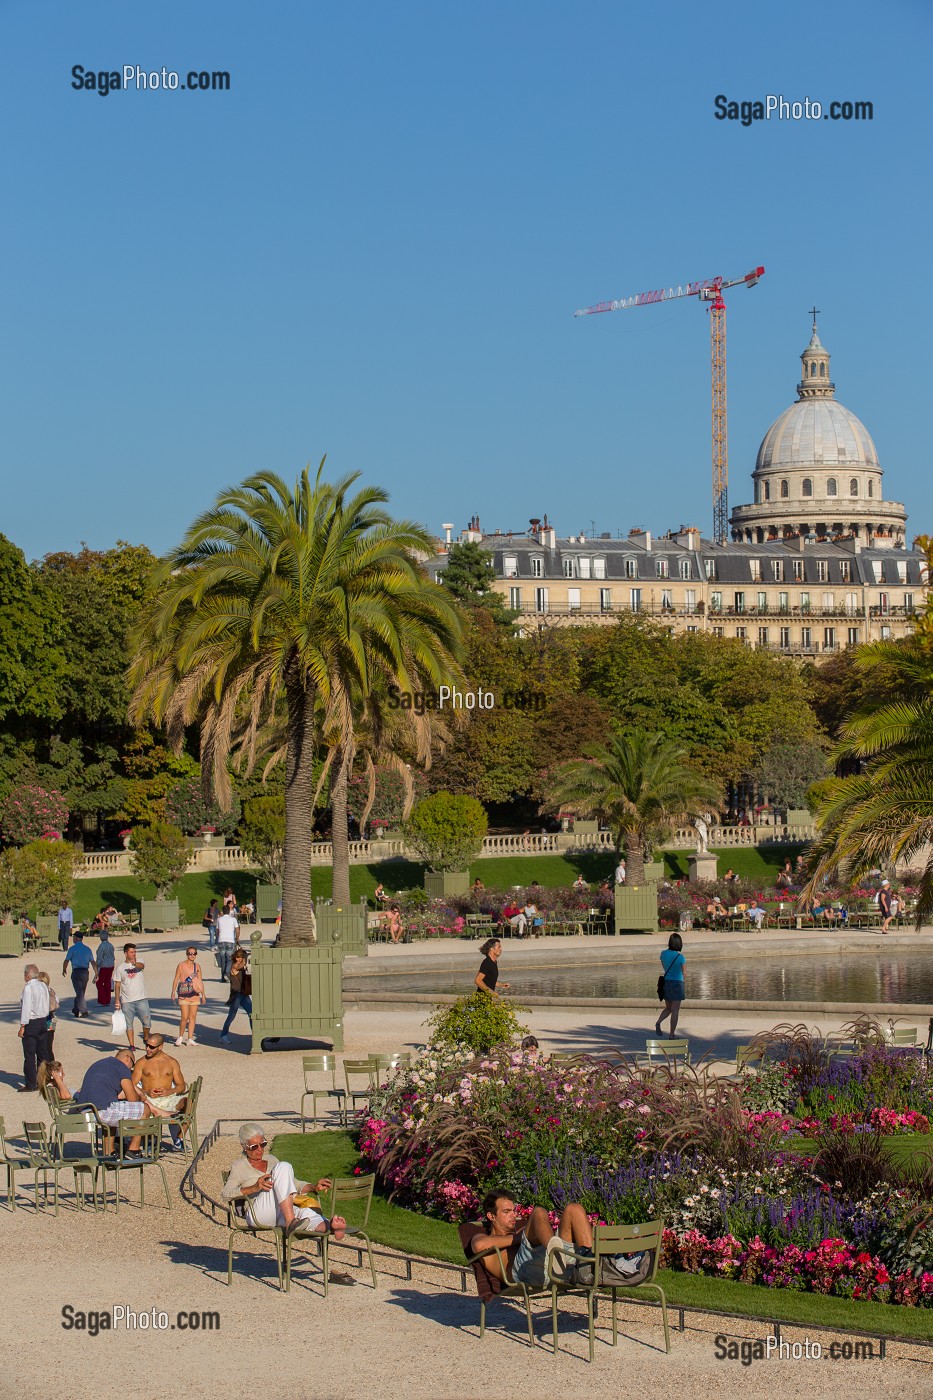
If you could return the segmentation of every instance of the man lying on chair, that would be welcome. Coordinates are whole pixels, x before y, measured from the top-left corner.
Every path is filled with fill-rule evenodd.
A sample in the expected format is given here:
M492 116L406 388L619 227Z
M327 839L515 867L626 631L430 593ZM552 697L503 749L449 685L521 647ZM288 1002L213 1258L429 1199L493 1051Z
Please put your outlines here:
M562 1211L556 1234L551 1226L548 1213L543 1207L535 1206L522 1226L518 1226L516 1200L510 1192L502 1189L488 1192L482 1203L483 1221L469 1241L469 1248L474 1255L499 1247L505 1260L508 1274L503 1280L499 1255L492 1253L482 1260L483 1267L495 1278L507 1283L521 1283L530 1288L540 1288L553 1281L590 1288L594 1284L593 1239L592 1227L582 1204L570 1203ZM638 1282L643 1274L643 1254L631 1256L618 1255L604 1260L601 1282L621 1285Z

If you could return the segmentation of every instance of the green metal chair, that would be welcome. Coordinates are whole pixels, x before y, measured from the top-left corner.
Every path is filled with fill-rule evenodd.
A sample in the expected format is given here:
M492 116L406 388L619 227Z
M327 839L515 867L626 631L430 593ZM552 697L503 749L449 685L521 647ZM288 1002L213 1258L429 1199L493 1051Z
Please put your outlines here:
M139 1171L140 1207L145 1206L144 1185L146 1167L156 1167L160 1171L168 1209L173 1207L164 1167L159 1159L164 1125L167 1120L157 1117L139 1119L122 1119L117 1124L118 1143L116 1155L101 1157L100 1166L102 1172L113 1171L115 1176L115 1212L119 1212L121 1173L129 1171ZM140 1157L127 1157L128 1145L135 1136L141 1138Z
M671 1350L666 1297L662 1287L655 1282L663 1235L663 1222L656 1221L629 1225L595 1225L593 1233L594 1267L594 1283L590 1286L552 1284L552 1318L554 1355L558 1353L558 1297L560 1292L586 1292L587 1304L590 1363L594 1360L596 1296L600 1290L610 1291L612 1299L612 1345L616 1346L618 1337L617 1300L619 1292L630 1292L637 1288L648 1288L660 1296L666 1351ZM644 1251L650 1252L650 1271L636 1283L629 1284L600 1281L604 1276L603 1262L619 1254L630 1256Z
M344 1121L347 1122L349 1113L356 1111L358 1099L367 1103L376 1085L376 1074L369 1058L362 1060L343 1060L343 1069L345 1084ZM365 1078L365 1087L360 1086Z
M82 1206L86 1204L85 1179L90 1178L94 1208L98 1210L97 1197L97 1181L102 1165L110 1159L99 1146L104 1135L112 1135L113 1131L102 1123L95 1108L87 1104L67 1113L57 1111L50 1105L55 1143L52 1165L55 1185L54 1211L58 1214L59 1178L62 1170L73 1171L76 1198ZM106 1208L106 1186L103 1207Z
M23 1131L26 1144L26 1160L34 1175L35 1201L37 1210L39 1205L39 1177L42 1176L42 1190L45 1203L48 1204L49 1184L49 1171L54 1176L54 1145L45 1124L38 1122L24 1122ZM55 1182L55 1202L57 1206L57 1182Z
M678 1066L689 1066L691 1062L688 1040L686 1038L660 1039L654 1037L646 1039L646 1051L636 1057L636 1064L640 1067L660 1068L665 1067L675 1073Z
M893 1047L908 1047L917 1045L917 1027L890 1027L885 1029L884 1036L886 1044Z
M29 1170L31 1166L29 1158L20 1156L11 1156L7 1145L4 1119L0 1116L0 1168L6 1172L6 1188L8 1209L12 1212L16 1210L16 1172ZM38 1176L36 1176L36 1202L38 1207Z
M465 1254L467 1263L472 1266L480 1303L480 1321L479 1338L483 1338L485 1333L487 1304L497 1298L521 1298L525 1306L529 1345L534 1348L535 1344L531 1306L531 1297L552 1294L552 1285L548 1282L538 1289L522 1283L507 1283L508 1271L506 1256L499 1247L491 1247L474 1254L470 1252L471 1239L477 1234L477 1225L468 1223L457 1226L458 1235ZM482 1261L493 1255L497 1256L501 1277L497 1278L489 1273Z
M305 1111L306 1100L310 1097L312 1101L311 1124L317 1123L317 1099L336 1099L339 1123L346 1124L346 1089L336 1086L337 1058L331 1053L320 1053L302 1056L302 1063L304 1090L301 1096L299 1108L302 1132L306 1131L307 1117ZM323 1087L315 1086L311 1081L312 1076L321 1074L330 1075L330 1085Z
M351 1224L349 1220L345 1236L346 1242L353 1243L360 1239L366 1247L374 1290L378 1287L377 1278L371 1242L367 1229L375 1181L375 1174L369 1174L333 1179L328 1198L327 1213L329 1217L339 1214L346 1216L345 1206L362 1202L362 1218L360 1224ZM323 1273L323 1293L327 1296L330 1270L329 1255L330 1233L324 1232L303 1234L299 1231L289 1237L285 1263L286 1276L290 1284L293 1246L301 1242L307 1242L315 1246L320 1255ZM363 1252L361 1246L359 1252L361 1265Z
M412 1058L410 1052L401 1052L393 1054L371 1054L368 1058L374 1072L374 1078L376 1085L390 1073L410 1067Z
M180 1140L183 1144L185 1157L196 1154L199 1144L197 1121L197 1107L202 1085L202 1077L198 1076L187 1088L185 1092L186 1103L184 1108L172 1115L171 1119L161 1121L176 1124L181 1130Z
M238 1197L228 1203L228 1221L229 1231L227 1284L232 1287L234 1243L238 1235L259 1238L265 1235L271 1235L275 1244L277 1271L280 1290L284 1292L290 1291L290 1273L288 1240L283 1226L260 1226L252 1224L249 1220L246 1211L248 1202L245 1197ZM223 1173L223 1181L225 1185L229 1175L229 1171Z

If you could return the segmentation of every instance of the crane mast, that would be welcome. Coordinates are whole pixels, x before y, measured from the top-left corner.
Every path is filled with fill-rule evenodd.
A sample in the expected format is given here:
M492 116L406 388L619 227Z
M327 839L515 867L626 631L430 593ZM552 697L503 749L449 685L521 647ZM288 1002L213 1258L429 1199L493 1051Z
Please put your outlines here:
M709 305L711 365L713 541L719 545L727 542L728 520L728 432L726 374L726 305L722 292L737 285L755 286L766 269L759 266L743 277L729 280L719 277L672 288L640 293L632 297L603 302L574 312L575 316L589 315L656 303L687 296L694 296Z

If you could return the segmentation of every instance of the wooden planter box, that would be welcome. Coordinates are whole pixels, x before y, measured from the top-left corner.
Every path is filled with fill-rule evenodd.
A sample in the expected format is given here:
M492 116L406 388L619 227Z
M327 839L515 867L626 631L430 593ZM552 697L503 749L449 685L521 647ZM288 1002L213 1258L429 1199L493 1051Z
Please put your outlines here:
M264 1040L270 1038L330 1039L335 1051L343 1050L342 978L343 947L337 930L333 940L306 947L271 947L262 945L261 934L257 928L251 936L252 1015L252 1054L262 1052ZM319 914L318 935L320 939L321 926Z
M19 957L23 952L22 932L20 925L8 921L0 924L0 956L10 956Z
M646 883L658 883L662 881L664 877L664 861L646 862L644 868L644 878Z
M615 933L631 931L658 931L657 886L653 882L640 886L615 886Z
M441 898L469 893L470 887L470 876L468 871L450 872L442 872L426 871L424 877L424 889L430 898Z
M317 934L318 944L329 945L339 936L339 943L344 956L368 956L368 906L364 901L357 905L341 906L319 903L316 907Z
M255 906L255 915L257 922L274 921L278 916L278 907L282 897L282 890L281 885L261 883L257 881L256 885Z
M164 932L176 929L180 926L182 919L178 899L170 900L142 900L140 906L140 931L147 930L154 930Z
M35 917L35 922L40 948L60 947L57 915L51 916L45 915Z

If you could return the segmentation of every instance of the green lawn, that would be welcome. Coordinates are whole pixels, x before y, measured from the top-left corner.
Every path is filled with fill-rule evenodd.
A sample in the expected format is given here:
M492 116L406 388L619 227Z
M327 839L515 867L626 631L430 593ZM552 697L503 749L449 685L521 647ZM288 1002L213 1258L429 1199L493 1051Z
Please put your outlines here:
M592 885L612 877L616 859L612 852L581 852L564 855L537 855L501 857L478 860L471 866L471 877L479 876L490 889L526 886L536 879L543 887L569 887L580 872ZM154 898L155 890L128 876L79 879L75 884L74 908L77 920L88 919L107 903L126 913L137 910L141 898ZM256 880L255 872L214 871L185 875L174 891L190 922L199 922L212 897L220 898L229 885L241 900L254 897ZM355 865L350 868L351 898L355 901L371 896L380 880L391 893L422 885L425 866L410 861L389 861L370 865ZM720 874L731 865L739 876L771 883L787 856L795 857L799 846L762 847L720 851ZM331 867L313 867L311 873L312 895L329 898L333 887ZM688 852L664 852L666 872L670 878L686 878Z
M930 1159L933 1154L933 1133L929 1134L893 1134L884 1139L885 1150L900 1165L908 1167L910 1174L919 1176L928 1167ZM809 1156L815 1155L820 1145L813 1139L791 1138L787 1145L795 1152Z
M929 1310L877 1303L865 1303L815 1294L725 1281L701 1275L662 1270L657 1274L670 1304L754 1317L768 1317L800 1325L836 1327L883 1336L898 1336L928 1340L933 1339L933 1315ZM383 1196L375 1195L368 1228L373 1241L406 1253L462 1264L463 1256L454 1225L422 1216L389 1203ZM315 1181L322 1175L351 1175L359 1157L350 1137L346 1132L321 1131L305 1134L281 1134L271 1144L275 1155L291 1162L299 1179Z

